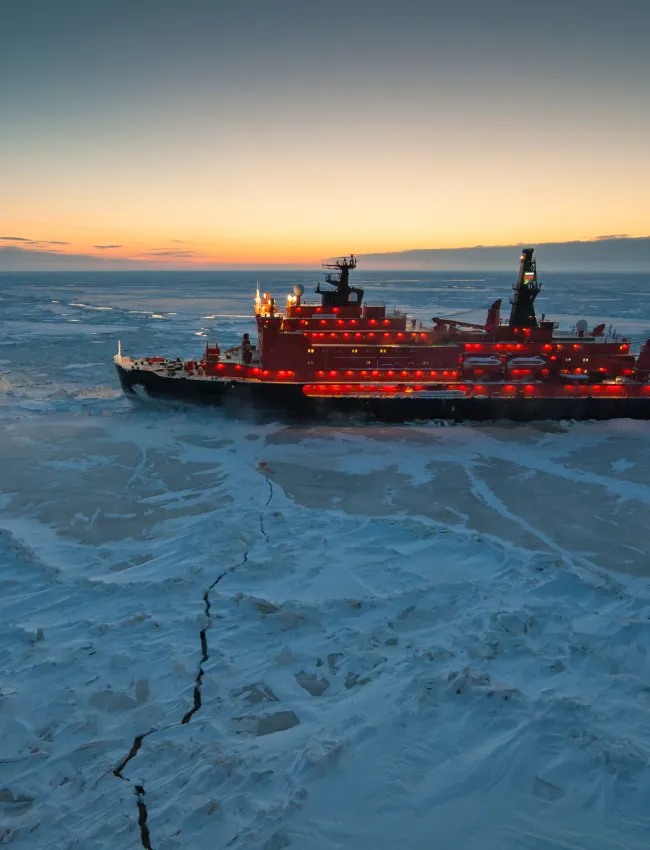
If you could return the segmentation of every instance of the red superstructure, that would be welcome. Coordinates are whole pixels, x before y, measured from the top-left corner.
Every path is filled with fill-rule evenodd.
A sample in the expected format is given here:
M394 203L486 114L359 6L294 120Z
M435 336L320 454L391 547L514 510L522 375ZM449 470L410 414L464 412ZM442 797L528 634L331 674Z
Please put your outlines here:
M638 358L632 353L630 339L606 332L603 324L590 329L582 320L571 333L559 333L556 323L536 319L534 303L540 288L532 248L523 250L508 322L501 323L501 300L493 302L483 325L436 317L427 325L397 311L387 312L386 307L364 304L362 290L350 286L349 273L357 266L354 256L340 258L323 266L337 272L326 277L331 289L316 288L321 300L315 304L303 303L303 287L297 286L287 300L286 309L279 311L269 293L256 297L257 347L245 333L241 346L224 352L209 343L202 361L138 361L140 367L193 381L293 388L284 398L323 399L391 399L407 401L418 399L558 399L650 399L650 345L647 340Z

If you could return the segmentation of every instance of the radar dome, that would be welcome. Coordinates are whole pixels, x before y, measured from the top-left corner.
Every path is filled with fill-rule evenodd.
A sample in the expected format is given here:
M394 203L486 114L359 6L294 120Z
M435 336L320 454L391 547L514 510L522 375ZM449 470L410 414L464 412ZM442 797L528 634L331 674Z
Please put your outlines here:
M578 332L583 334L587 332L588 328L588 324L586 320L582 319L576 323L576 328Z
M299 297L303 295L305 290L304 286L301 284L297 284L293 286L293 291L296 297Z

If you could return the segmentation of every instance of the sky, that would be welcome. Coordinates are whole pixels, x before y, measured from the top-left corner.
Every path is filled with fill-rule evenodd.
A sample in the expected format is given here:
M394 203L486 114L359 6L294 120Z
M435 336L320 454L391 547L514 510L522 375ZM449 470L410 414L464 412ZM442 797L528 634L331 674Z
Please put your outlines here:
M650 49L650 0L400 0L301 2L290 0L173 0L0 0L0 269L3 258L87 257L104 264L182 265L306 263L339 253L382 253L415 249L589 240L605 235L650 235Z

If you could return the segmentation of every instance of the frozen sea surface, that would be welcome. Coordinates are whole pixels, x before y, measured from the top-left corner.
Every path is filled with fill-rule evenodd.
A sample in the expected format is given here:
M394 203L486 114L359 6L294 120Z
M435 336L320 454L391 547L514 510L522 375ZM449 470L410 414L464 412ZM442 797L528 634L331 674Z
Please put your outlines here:
M229 420L216 411L164 405L133 405L121 396L111 360L119 337L126 352L193 355L218 325L220 343L234 343L248 326L255 274L76 274L0 276L0 841L17 848L304 850L435 850L646 848L650 831L650 556L650 422L445 426L432 423L392 427L343 424L311 427ZM538 305L550 315L606 321L635 336L650 332L649 277L548 277ZM413 309L421 317L470 309L509 294L508 275L359 274L370 297ZM308 275L275 273L258 276L277 296Z

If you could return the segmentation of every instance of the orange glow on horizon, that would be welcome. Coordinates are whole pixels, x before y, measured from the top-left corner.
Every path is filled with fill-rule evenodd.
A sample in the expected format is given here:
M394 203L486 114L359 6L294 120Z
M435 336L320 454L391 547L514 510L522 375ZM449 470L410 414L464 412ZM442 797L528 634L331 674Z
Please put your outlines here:
M353 235L346 239L337 236L329 240L302 239L285 237L282 241L269 240L259 236L250 240L232 239L229 244L217 244L199 239L169 240L151 238L148 247L144 238L133 239L123 238L117 241L102 239L99 233L94 239L86 234L79 236L76 229L39 228L27 225L22 226L0 219L1 232L23 231L37 246L33 247L20 241L2 241L0 245L45 252L55 251L62 255L82 255L105 260L130 261L153 267L168 265L199 268L212 265L275 265L280 264L313 266L326 257L354 253L359 255L398 252L419 249L454 249L480 246L505 246L528 242L533 245L547 242L592 241L598 237L593 233L564 233L550 232L538 234L536 239L526 239L518 235L506 235L489 242L478 235L452 241L429 239L426 243L419 239L398 241L389 239L355 239ZM648 237L649 227L634 233L626 233L630 237ZM69 244L45 244L49 242Z

